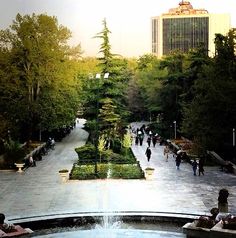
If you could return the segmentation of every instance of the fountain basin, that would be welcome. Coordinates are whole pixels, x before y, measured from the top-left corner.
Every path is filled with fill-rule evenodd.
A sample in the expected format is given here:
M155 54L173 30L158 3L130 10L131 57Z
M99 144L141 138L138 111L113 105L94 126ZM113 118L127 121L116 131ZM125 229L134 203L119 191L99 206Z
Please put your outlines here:
M99 238L116 238L120 237L137 238L161 238L165 237L178 238L183 238L187 237L184 234L171 232L159 231L140 230L136 229L137 230L125 229L116 229L112 230L98 230L100 231L94 230L86 230L70 232L65 232L61 233L38 236L40 238L64 238L68 237L73 238L79 238L77 237L84 238L92 238L90 237Z
M85 213L76 213L56 214L21 218L9 219L10 222L21 225L23 227L28 227L35 231L31 236L44 237L86 237L110 238L115 237L130 237L128 238L137 237L187 237L182 232L182 226L188 222L191 222L199 217L199 216L192 214L182 214L147 212L109 212L111 213L101 212L89 213L83 212ZM108 234L111 236L106 236Z

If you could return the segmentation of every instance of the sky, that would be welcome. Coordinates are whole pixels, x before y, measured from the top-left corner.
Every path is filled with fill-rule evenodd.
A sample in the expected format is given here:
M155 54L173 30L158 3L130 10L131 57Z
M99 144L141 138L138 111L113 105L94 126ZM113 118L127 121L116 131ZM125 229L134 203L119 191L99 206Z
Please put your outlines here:
M106 18L108 28L111 32L110 36L111 52L115 54L119 54L125 57L138 57L144 54L151 52L151 17L160 15L166 12L171 8L177 7L180 0L0 0L0 29L6 29L11 25L17 13L23 14L21 15L36 13L36 14L45 13L48 15L57 17L59 24L68 27L72 32L72 38L69 43L73 45L80 44L84 52L83 56L98 56L99 48L102 40L94 37L97 33L101 32L103 28L102 21ZM236 0L189 0L194 8L204 8L210 13L226 13L230 14L232 27L236 27Z

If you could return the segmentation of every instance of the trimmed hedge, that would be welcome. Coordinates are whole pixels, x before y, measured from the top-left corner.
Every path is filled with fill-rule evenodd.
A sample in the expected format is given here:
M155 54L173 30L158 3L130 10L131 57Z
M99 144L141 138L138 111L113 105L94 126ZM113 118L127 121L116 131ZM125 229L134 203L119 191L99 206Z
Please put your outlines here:
M79 180L92 179L96 179L98 178L103 179L108 178L108 174L109 174L109 178L118 179L140 179L144 178L144 174L142 170L138 164L116 164L101 163L97 164L98 172L97 176L95 176L94 171L94 165L79 165L75 164L72 169L70 176L70 179Z
M87 144L81 147L75 148L76 153L78 154L79 162L85 161L83 162L90 161L94 160L94 159L96 155L96 149L94 145L90 144Z
M144 178L144 174L131 149L125 150L126 149L121 149L119 154L111 150L106 150L101 153L101 155L98 151L97 165L97 169L98 173L95 176L95 167L96 149L94 145L90 144L85 145L75 149L75 150L78 155L78 161L73 167L70 174L70 179L77 179L81 180L90 179L96 179L98 178L103 179L107 178L122 179L120 178L127 179L137 179Z
M124 150L121 150L121 154L115 153L111 150L102 151L101 156L99 152L98 153L98 157L97 162L104 163L108 163L127 164L132 164L136 163L136 158L135 158L131 149L130 148L126 154ZM94 145L90 144L87 144L83 146L75 149L75 150L78 155L78 164L94 164L96 155L96 149Z

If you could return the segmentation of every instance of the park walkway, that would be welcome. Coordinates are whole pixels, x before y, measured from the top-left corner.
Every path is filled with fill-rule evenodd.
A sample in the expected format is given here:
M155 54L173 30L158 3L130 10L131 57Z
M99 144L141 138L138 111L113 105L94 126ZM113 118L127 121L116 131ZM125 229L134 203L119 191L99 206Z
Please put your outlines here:
M9 219L66 213L117 211L150 212L163 212L197 214L204 214L209 212L210 208L217 206L218 191L222 188L227 188L229 191L229 211L236 214L236 176L220 172L218 167L205 167L206 172L205 176L193 176L192 170L190 165L186 163L182 163L179 171L176 170L174 159L170 159L166 163L163 154L163 146L158 145L152 149L152 156L149 165L146 159L145 152L147 145L145 140L143 146L132 145L133 151L140 163L143 169L148 166L155 167L154 179L150 181L144 180L116 180L108 179L104 180L70 181L66 184L61 183L58 171L64 168L70 169L77 158L74 148L84 144L88 135L82 128L83 124L77 124L76 128L64 139L56 144L55 150L50 151L48 155L44 156L42 161L37 162L37 167L28 168L24 173L8 172L0 171L0 211L6 214ZM139 128L140 124L137 123L132 125Z

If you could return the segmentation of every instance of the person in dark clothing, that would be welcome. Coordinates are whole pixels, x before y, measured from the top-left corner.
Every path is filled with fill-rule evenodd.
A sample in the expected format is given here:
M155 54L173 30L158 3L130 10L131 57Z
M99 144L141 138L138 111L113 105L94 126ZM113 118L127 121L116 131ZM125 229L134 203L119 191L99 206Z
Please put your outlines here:
M179 168L181 161L181 154L179 154L181 153L177 154L176 158L175 162L176 160L176 169L179 170Z
M155 146L157 142L157 135L154 135L152 138L153 147L155 147Z
M203 158L200 158L198 166L199 170L198 169L199 173L199 177L201 174L204 175L204 162Z
M142 132L139 136L140 147L141 145L142 147L144 136L144 134Z
M195 177L196 175L196 173L198 164L195 158L192 163L192 167L194 174Z
M151 137L148 137L147 141L148 145L149 148L151 144Z
M149 162L151 157L151 152L152 154L150 147L147 147L145 154L147 157L148 162Z
M219 191L218 202L218 206L219 212L228 213L228 199L229 193L227 189L224 188Z

